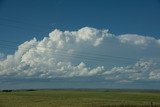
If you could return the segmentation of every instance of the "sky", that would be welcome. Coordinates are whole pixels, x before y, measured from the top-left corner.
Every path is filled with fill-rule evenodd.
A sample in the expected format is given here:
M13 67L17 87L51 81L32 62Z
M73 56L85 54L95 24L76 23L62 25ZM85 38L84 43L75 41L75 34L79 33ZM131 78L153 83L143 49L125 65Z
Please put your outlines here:
M109 88L151 89L160 89L160 23L160 0L77 0L18 0L11 1L9 0L0 0L0 89L11 89L44 88Z

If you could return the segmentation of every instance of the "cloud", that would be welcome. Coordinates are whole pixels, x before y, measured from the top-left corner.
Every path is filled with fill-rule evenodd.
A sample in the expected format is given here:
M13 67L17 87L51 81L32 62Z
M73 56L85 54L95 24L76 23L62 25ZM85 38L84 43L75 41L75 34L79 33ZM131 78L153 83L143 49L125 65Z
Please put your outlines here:
M101 30L93 28L88 27L84 27L76 31L61 31L56 29L50 33L48 37L44 37L42 40L38 40L35 38L29 41L27 41L22 44L18 46L18 48L13 55L7 55L6 58L0 61L0 77L27 78L38 78L43 79L49 78L53 79L56 78L89 77L96 76L102 78L106 80L112 80L124 82L129 82L139 80L160 80L160 68L157 62L154 61L154 56L156 60L160 57L158 53L160 52L159 48L159 40L152 37L148 37L132 34L126 34L117 36L111 33L107 30ZM114 64L110 66L110 63L115 60L116 60ZM144 58L144 56L146 60L138 60ZM127 58L128 55L133 58ZM93 62L95 61L100 61L97 63ZM141 48L145 47L145 50ZM99 54L95 54L95 50L97 53ZM108 53L110 55L104 55ZM127 63L126 65L125 60Z
M131 65L123 67L114 67L110 70L103 73L103 74L107 80L111 80L124 81L128 81L132 82L130 81L145 80L158 80L160 79L159 75L160 77L160 65L159 65L157 61L157 63L152 61L153 60L141 60L137 62L133 65Z
M146 46L150 44L154 43L158 45L160 44L158 42L160 41L155 39L156 38L145 36L143 36L135 34L125 34L123 35L118 36L118 40L119 39L121 43L126 43L135 45L140 46Z
M5 54L1 53L0 54L0 61L4 60L5 56Z
M40 41L36 40L36 38L33 39L29 41L27 41L20 45L14 55L8 55L6 59L5 60L0 62L0 75L3 76L8 76L36 78L50 78L63 77L84 76L90 76L95 75L104 70L104 66L100 66L93 68L86 67L85 63L81 62L80 63L76 65L72 65L70 61L70 59L73 55L71 54L75 51L81 46L89 45L91 47L95 47L99 45L100 45L103 40L104 37L108 35L107 30L102 31L91 28L86 27L77 31L73 31L71 32L67 31L63 32L59 30L55 29L54 31L49 34L49 37L44 37L44 39Z

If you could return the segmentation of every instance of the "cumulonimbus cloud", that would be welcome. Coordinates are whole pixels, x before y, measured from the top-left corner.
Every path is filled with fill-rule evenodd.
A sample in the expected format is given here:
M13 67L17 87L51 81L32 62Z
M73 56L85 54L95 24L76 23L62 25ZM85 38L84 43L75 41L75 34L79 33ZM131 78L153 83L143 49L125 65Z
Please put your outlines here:
M98 60L98 55L96 56L92 55L92 50L95 48L99 55L102 52L98 50L103 50L110 51L109 49L119 50L119 53L113 52L114 56L128 55L128 51L132 50L133 47L135 51L135 56L132 57L135 58L136 54L143 58L143 54L147 51L152 50L152 53L156 53L159 52L160 46L160 40L152 37L148 37L132 34L128 34L116 36L117 35L112 34L107 30L101 30L93 28L88 27L84 27L76 31L61 31L56 29L50 33L48 37L45 37L40 41L35 38L29 41L27 41L20 45L13 55L7 55L6 59L0 60L0 77L13 77L18 78L16 77L29 78L58 78L56 77L65 78L77 77L98 76L103 78L106 80L110 79L111 80L125 81L144 80L160 80L160 66L153 60L138 60L135 64L123 66L118 65L107 68L105 64L98 65L92 64L95 66L88 66L95 62L90 61L89 65L83 60L80 59L88 59L88 55L85 53L90 53L92 57L92 60ZM79 58L79 62L75 64L74 62L74 58ZM149 54L145 57L151 59L154 55ZM111 41L111 45L107 45L105 44ZM85 47L89 47L87 49L83 50ZM156 54L158 58L160 58L160 56ZM81 51L81 53L78 52Z

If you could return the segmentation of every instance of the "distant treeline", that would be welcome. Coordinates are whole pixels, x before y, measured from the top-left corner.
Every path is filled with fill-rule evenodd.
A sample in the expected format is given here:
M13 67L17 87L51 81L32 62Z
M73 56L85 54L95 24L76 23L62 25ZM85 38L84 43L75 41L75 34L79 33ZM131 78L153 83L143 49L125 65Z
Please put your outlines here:
M68 90L72 91L70 90L75 91L95 91L110 92L139 92L144 93L142 92L147 92L158 93L156 92L160 93L160 90L156 89L158 90L152 89L153 90L149 89L94 89L82 88L78 89L80 88L68 88L64 89L58 88L60 89L15 89L11 90L11 89L0 90L0 92L11 92L15 91L13 92L18 91L30 91L45 90Z
M12 92L14 90L1 90L1 92Z
M35 89L26 89L24 90L1 90L0 92L9 92L22 91L38 91Z

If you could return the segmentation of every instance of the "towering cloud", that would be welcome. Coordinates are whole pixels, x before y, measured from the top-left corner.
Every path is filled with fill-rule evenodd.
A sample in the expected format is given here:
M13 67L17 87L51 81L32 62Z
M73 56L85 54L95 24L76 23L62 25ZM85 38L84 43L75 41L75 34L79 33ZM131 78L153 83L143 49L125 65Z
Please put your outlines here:
M57 29L50 33L48 37L44 37L44 39L39 41L35 38L29 41L27 41L20 45L13 55L7 55L6 59L1 58L0 63L0 77L4 77L6 78L10 77L17 78L53 78L51 79L57 78L88 77L97 76L105 80L126 81L130 81L128 82L139 80L160 80L160 67L158 63L160 56L160 40L152 37L130 34L121 35L117 36L108 32L108 30L100 30L93 28L88 27L84 27L76 31L61 31ZM109 67L108 64L111 59L115 60L121 60L116 62ZM94 61L99 61L99 63L94 64ZM128 58L128 56L132 56L132 58ZM125 64L127 60L128 64ZM1 53L0 57L3 56Z

